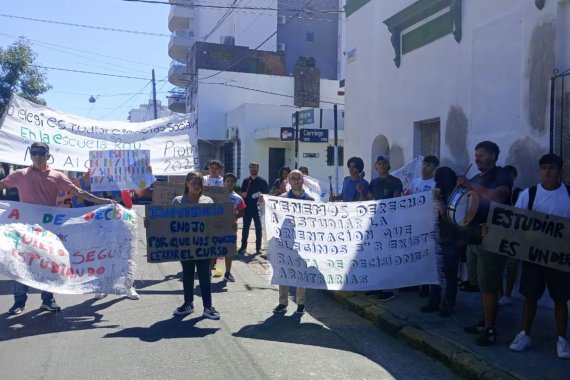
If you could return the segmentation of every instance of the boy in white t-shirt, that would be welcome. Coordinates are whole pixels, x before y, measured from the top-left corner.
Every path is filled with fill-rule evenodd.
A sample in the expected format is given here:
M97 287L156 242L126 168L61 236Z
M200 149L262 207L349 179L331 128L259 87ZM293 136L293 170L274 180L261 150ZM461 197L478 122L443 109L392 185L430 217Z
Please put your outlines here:
M414 194L430 191L435 187L435 183L434 176L435 171L439 165L439 159L432 155L425 157L422 163L421 176L414 179L410 185L411 193Z
M567 304L570 297L570 273L528 262L522 262L521 278L519 291L525 298L523 306L523 329L515 338L509 348L514 351L522 351L531 345L530 331L537 309L537 302L543 295L545 288L548 288L550 296L554 302L554 315L558 332L557 349L557 356L562 359L570 359L570 343L566 336L568 321L568 308ZM521 192L514 207L526 209L570 219L570 187L560 182L562 171L562 159L554 154L546 154L539 159L541 183Z
M220 161L216 160L212 160L208 162L208 167L209 175L204 176L204 180L203 185L205 186L209 186L224 187L224 182L223 177L220 175L223 170L224 166Z

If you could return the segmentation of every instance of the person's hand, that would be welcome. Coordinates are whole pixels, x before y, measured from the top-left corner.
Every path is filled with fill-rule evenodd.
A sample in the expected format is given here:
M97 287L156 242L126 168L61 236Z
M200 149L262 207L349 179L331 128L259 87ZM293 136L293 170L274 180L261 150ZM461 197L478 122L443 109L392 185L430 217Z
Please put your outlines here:
M264 194L259 194L258 201L258 203L263 203L264 201Z
M464 188L471 189L472 189L472 183L467 178L463 176L459 176L457 179L457 185Z
M362 183L358 183L356 186L356 188L357 192L362 193L364 189L364 187Z
M241 197L245 199L246 197L247 199L247 192L243 192L239 194L241 195Z
M484 237L488 235L488 225L486 223L482 223L481 225L480 223L481 233L482 237Z

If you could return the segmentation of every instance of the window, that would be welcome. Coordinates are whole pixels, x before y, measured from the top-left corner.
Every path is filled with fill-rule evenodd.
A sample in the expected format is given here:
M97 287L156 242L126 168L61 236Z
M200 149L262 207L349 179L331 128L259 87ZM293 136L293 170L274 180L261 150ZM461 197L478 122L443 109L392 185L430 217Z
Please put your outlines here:
M436 157L440 157L440 119L438 118L420 121L414 123L414 157L421 155L425 156L430 155L435 155Z
M308 32L310 31L306 32L306 41L311 42L315 41L314 40L314 32Z

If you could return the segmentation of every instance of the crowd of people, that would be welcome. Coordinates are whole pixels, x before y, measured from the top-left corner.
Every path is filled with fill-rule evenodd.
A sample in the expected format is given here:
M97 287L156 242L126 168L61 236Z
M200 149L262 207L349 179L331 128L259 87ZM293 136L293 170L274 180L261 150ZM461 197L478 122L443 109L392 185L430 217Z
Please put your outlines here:
M514 186L518 171L512 166L497 166L500 150L495 142L483 141L475 146L475 164L479 172L470 178L457 174L451 167L441 166L438 157L426 155L422 164L421 176L413 180L409 189L405 189L400 179L390 174L390 161L387 155L377 156L374 167L378 176L369 182L365 179L364 162L360 157L351 157L347 162L349 175L345 177L339 194L330 194L329 201L356 202L370 200L383 200L404 195L431 191L438 217L437 242L439 248L442 279L439 285L419 286L419 294L427 298L427 303L421 308L421 312L439 312L442 317L449 317L453 313L457 303L457 290L478 291L481 296L481 321L464 328L466 333L476 334L476 344L486 346L496 343L496 322L499 306L505 306L512 302L512 295L518 270L520 270L520 293L524 298L522 317L522 329L509 346L512 351L521 351L531 346L531 329L538 302L547 287L554 304L554 314L558 335L556 343L558 357L570 360L570 344L566 336L568 320L568 302L570 298L570 273L512 259L483 249L481 242L487 230L486 223L491 201L570 219L570 188L561 182L563 162L556 154L545 154L538 162L540 183L523 190ZM241 255L247 252L250 228L252 220L255 228L255 255L267 256L262 250L262 225L258 208L264 194L311 201L315 201L303 188L303 177L309 173L306 167L292 170L288 167L280 168L277 179L270 188L268 182L259 175L259 162L249 163L249 176L242 181L239 194L235 192L237 177L231 173L222 174L224 167L220 161L213 160L208 163L208 175L203 176L200 172L191 172L186 176L184 194L175 198L171 204L212 203L212 199L203 194L204 186L224 186L229 189L236 220L243 218L241 244L237 252ZM96 196L75 186L65 175L52 169L47 165L49 146L43 143L33 143L30 148L32 166L15 171L0 181L0 190L17 187L22 202L55 207L56 196L60 191L68 192L95 204L113 203L114 201ZM203 316L212 319L219 319L221 314L213 307L211 291L211 277L217 260L182 260L184 303L174 311L174 315L187 315L194 311L193 295L194 271L198 273L204 311ZM449 204L457 188L469 191L479 201L478 208L469 223L462 227L449 218ZM14 289L14 305L9 309L10 314L20 314L26 306L28 287L16 282ZM379 289L366 292L366 296L377 297L381 302L395 299L395 289ZM279 301L273 313L285 313L288 303L288 286L279 286ZM42 292L42 310L60 311L52 293ZM303 314L305 310L305 288L296 288L297 314ZM231 271L232 257L225 257L224 281L235 282ZM459 282L461 261L467 268L467 281Z

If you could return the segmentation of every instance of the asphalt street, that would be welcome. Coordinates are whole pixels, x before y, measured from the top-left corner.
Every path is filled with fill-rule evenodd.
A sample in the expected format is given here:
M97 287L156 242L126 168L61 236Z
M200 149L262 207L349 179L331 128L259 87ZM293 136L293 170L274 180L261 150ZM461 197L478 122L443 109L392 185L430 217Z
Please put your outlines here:
M0 275L0 379L186 379L191 378L226 379L284 379L304 377L319 379L457 379L448 368L379 330L367 321L346 309L323 291L307 291L307 312L301 318L294 316L295 304L291 302L286 316L276 316L271 312L278 299L277 287L264 275L265 263L250 256L240 257L234 263L235 283L226 283L220 278L213 279L213 304L221 314L221 320L215 321L202 318L201 298L195 298L195 313L184 318L172 316L172 311L183 302L180 263L146 264L142 218L139 218L141 236L136 259L138 268L136 286L141 297L138 301L112 295L98 301L90 295L69 296L57 295L57 301L64 308L59 314L39 310L40 298L36 291L29 295L26 312L17 316L9 316L7 311L12 304L12 282ZM140 215L144 210L139 206L135 206Z

